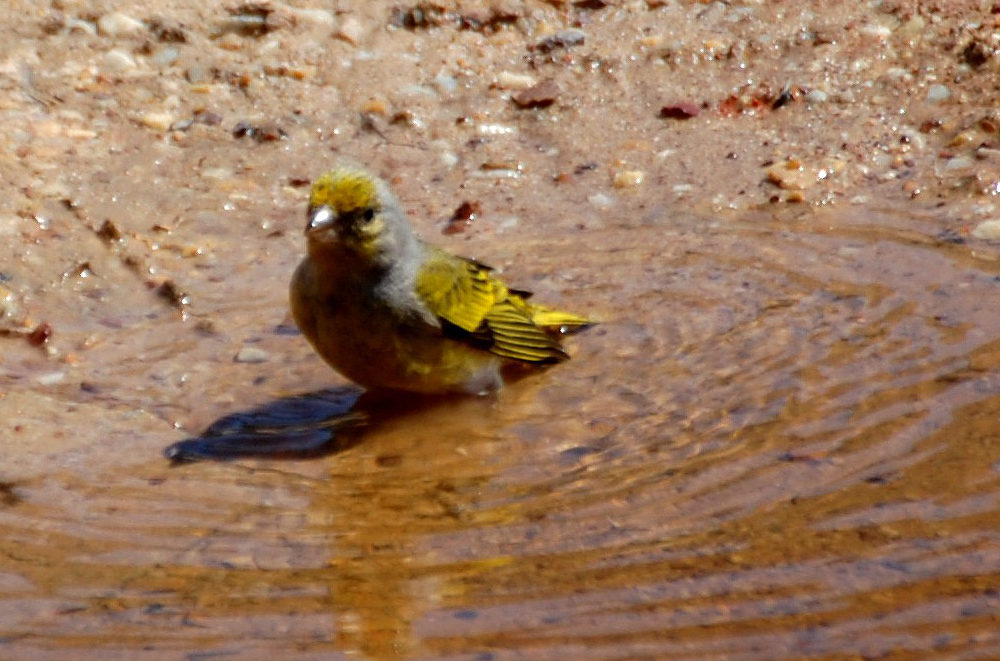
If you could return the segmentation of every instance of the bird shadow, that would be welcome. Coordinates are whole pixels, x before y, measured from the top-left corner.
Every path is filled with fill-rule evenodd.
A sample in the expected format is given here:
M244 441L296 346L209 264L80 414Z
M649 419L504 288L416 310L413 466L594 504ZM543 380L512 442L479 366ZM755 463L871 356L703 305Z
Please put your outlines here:
M213 422L199 435L176 442L166 447L162 453L174 464L208 460L223 461L245 458L299 459L320 457L338 453L357 445L363 439L363 431L375 424L405 415L426 406L439 398L415 396L400 397L392 394L366 392L353 386L321 390L277 399L255 408L226 415Z

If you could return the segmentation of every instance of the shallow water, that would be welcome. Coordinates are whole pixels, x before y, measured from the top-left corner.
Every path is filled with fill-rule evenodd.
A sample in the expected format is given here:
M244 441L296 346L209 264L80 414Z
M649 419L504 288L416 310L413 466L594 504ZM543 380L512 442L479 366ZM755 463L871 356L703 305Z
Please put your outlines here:
M15 364L26 383L0 401L20 417L6 447L0 517L0 657L14 659L255 658L292 652L296 658L591 659L996 658L1000 653L1000 317L993 302L1000 284L1000 252L937 238L932 219L853 208L841 216L805 211L797 217L663 218L654 211L639 226L567 228L498 248L532 257L505 274L513 283L537 290L541 300L594 314L603 323L569 341L574 360L510 386L497 403L469 399L410 411L372 425L339 453L309 460L243 460L170 466L159 452L184 435L165 420L195 432L227 414L337 385L334 378L281 323L281 293L233 299L233 291L287 276L293 251L238 258L255 267L219 285L208 304L228 326L200 336L173 312L146 319L89 350L102 357L97 389L70 384L40 393L27 380L45 367L25 359ZM254 366L255 381L233 364L229 340L240 335L282 359Z

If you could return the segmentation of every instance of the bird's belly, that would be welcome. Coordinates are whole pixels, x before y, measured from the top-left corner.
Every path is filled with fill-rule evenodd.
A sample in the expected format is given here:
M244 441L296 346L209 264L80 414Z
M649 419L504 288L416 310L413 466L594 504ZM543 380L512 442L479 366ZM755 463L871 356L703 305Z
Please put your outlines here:
M500 373L501 358L443 336L439 330L421 321L400 320L389 310L365 305L363 301L349 300L325 301L320 305L292 305L300 328L326 362L349 379L367 388L387 388L425 393L461 392L481 395L498 390L503 385ZM302 310L319 311L313 315L304 314Z
M347 331L337 325L322 335L320 352L331 365L350 379L363 386L399 389L425 393L456 392L480 393L495 390L500 387L499 360L490 354L467 347L456 341L404 326L378 329L371 326Z

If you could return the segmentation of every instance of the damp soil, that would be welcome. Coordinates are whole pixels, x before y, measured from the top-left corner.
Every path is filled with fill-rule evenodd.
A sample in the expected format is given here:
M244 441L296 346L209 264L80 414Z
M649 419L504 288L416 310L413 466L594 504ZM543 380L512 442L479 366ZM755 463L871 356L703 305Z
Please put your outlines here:
M294 3L9 2L0 11L8 36L0 44L0 172L5 202L0 215L0 652L4 659L155 659L288 656L305 659L982 659L1000 657L1000 317L993 302L1000 289L1000 118L994 109L1000 70L996 9L990 2L774 2ZM496 267L512 285L601 322L566 343L573 359L511 384L497 400L459 399L403 405L357 424L337 425L361 393L314 356L287 313L287 282L302 253L305 197L311 178L344 160L367 167L390 180L422 237ZM317 452L178 463L163 454L178 441L268 442L295 434Z

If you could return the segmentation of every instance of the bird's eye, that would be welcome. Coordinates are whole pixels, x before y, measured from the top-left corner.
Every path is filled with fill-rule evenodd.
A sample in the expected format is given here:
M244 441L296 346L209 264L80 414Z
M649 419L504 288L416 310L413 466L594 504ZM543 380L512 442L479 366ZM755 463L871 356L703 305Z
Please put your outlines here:
M362 219L366 222L370 222L374 217L375 213L374 209L370 208L365 208L361 215Z

